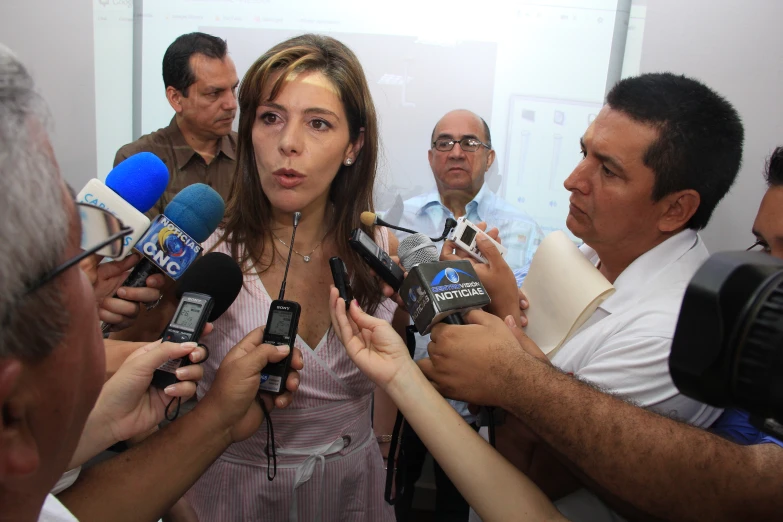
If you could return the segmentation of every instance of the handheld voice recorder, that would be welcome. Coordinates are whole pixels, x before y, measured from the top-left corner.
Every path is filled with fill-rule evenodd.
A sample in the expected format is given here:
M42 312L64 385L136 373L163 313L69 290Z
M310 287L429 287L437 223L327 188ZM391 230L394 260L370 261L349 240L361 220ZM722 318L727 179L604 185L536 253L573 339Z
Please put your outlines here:
M398 291L404 279L404 272L390 257L387 253L380 248L369 236L359 228L353 230L349 239L349 244L353 250L360 254L364 260L375 272L380 277L396 291Z
M294 216L293 229L285 271L278 298L271 303L263 336L262 343L276 345L289 345L289 354L280 362L267 364L261 371L259 391L279 394L285 392L285 381L290 368L290 364L298 331L298 324L301 311L301 307L297 302L284 300L286 281L291 259L297 226L301 217L301 213L295 211Z
M200 337L207 322L215 302L211 296L195 292L185 292L182 297L172 320L163 332L162 339L165 342L181 343L186 342L197 342ZM155 370L152 381L153 386L161 389L178 382L175 372L177 368L191 364L189 357L183 357L178 359L168 361Z
M457 219L456 226L452 229L447 238L455 243L458 247L466 252L475 259L483 263L489 263L477 248L477 241L479 235L483 235L493 243L503 257L508 252L507 248L497 242L467 219L464 216Z
M345 300L346 310L348 309L353 298L352 289L350 285L350 279L348 275L346 265L340 257L332 257L329 261L335 287L339 290L339 296Z

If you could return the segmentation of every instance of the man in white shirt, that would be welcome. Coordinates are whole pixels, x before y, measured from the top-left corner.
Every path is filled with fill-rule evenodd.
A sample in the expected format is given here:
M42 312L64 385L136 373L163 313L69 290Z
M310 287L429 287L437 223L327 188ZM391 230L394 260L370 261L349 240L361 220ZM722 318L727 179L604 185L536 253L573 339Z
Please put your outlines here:
M696 231L705 227L715 207L734 181L741 161L743 130L738 114L728 102L699 82L670 74L649 74L620 81L607 96L607 103L579 141L584 157L564 184L573 193L566 226L586 243L581 250L617 289L550 361L557 368L648 409L706 428L721 412L680 395L668 374L668 355L681 300L688 282L708 254ZM509 342L510 335L488 318L480 325L435 327L429 349L432 359L420 362L422 368L447 396L482 404L503 406L511 402L525 374L517 375L513 356L520 342ZM576 489L589 482L580 480L572 461L551 447L538 419L557 414L559 397L549 395L522 413L512 408L516 416L498 434L498 447L560 504L567 517L583 521L615 517L593 494ZM495 281L488 267L476 267L489 292L509 285L509 281ZM619 444L617 459L639 458L642 467L644 455L626 455ZM526 342L524 347L534 353L538 347Z

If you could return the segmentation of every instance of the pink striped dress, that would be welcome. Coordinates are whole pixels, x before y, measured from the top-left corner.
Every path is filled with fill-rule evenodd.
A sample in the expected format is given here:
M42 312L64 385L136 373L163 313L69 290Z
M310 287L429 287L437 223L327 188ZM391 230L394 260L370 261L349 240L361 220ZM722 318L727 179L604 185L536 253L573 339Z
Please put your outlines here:
M330 328L315 348L311 349L298 337L296 343L305 358L299 389L288 408L271 412L277 452L277 475L273 481L267 480L267 459L265 453L267 424L247 440L233 445L212 465L186 495L202 522L231 521L295 521L394 522L394 510L383 499L385 472L382 459L371 425L371 403L374 386L349 359L342 344ZM215 330L202 340L211 350L198 391L199 400L209 388L221 360L248 332L265 324L271 299L255 271L245 275L245 284L237 299L224 315L215 322ZM379 307L376 316L390 321L397 305L386 299ZM388 250L387 230L380 229L376 239L383 250ZM204 245L207 250L217 241L217 232ZM225 242L215 250L230 254Z

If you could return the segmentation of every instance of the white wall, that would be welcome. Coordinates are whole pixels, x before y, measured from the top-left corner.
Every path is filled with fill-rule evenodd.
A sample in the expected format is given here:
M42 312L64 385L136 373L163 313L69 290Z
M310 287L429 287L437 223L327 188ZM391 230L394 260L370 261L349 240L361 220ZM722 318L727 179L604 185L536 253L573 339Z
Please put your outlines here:
M742 117L746 132L742 169L731 191L718 207L703 235L710 251L746 249L754 240L750 230L765 188L762 173L765 159L776 145L783 145L783 22L783 2L778 0L647 0L647 15L640 72L670 71L695 77L716 90L733 103Z
M96 177L96 144L94 100L95 96L92 4L90 0L1 0L0 5L0 41L15 51L33 75L39 91L48 104L52 118L51 140L64 177L77 191L91 178Z
M740 249L752 243L750 228L765 188L761 173L764 159L775 146L783 143L783 32L779 29L783 14L783 1L776 0L641 0L648 8L642 53L641 72L670 70L699 78L728 98L737 107L745 122L746 140L743 168L732 191L720 205L704 235L710 250ZM78 188L96 173L92 4L90 0L1 0L0 5L0 40L16 51L29 67L51 109L54 122L53 144L66 180Z

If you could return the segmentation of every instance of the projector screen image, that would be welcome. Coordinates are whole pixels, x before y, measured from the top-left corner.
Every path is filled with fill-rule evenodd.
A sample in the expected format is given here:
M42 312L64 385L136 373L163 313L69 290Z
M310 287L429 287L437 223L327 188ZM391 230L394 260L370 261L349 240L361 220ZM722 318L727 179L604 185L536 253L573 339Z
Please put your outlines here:
M546 232L564 228L569 194L561 184L579 160L579 139L601 107L606 92L622 75L638 73L645 9L626 0L501 1L477 5L473 2L402 1L391 4L337 0L331 2L266 0L95 0L96 102L99 171L109 171L117 148L133 139L168 125L174 113L166 101L160 65L167 46L179 35L198 30L224 38L241 79L248 67L272 45L296 35L309 32L335 37L354 51L364 68L379 117L381 152L375 198L377 210L399 208L405 199L433 190L435 186L427 157L432 129L442 115L453 109L470 109L488 121L497 158L485 179L488 188L535 218Z

